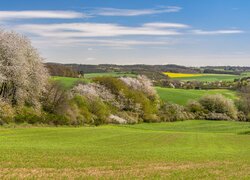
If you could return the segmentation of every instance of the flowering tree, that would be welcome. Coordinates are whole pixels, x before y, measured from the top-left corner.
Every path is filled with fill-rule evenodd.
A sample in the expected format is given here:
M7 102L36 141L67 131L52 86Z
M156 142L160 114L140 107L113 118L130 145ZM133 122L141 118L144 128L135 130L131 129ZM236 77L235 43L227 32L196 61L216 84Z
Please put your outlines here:
M90 83L88 84L80 84L74 87L72 91L75 94L79 94L86 97L90 99L96 98L100 98L103 102L106 102L120 109L122 109L124 105L119 101L117 99L115 95L111 93L109 89L106 88L106 87L96 83Z
M152 87L152 83L151 80L146 77L146 76L141 75L136 78L126 77L121 77L120 79L125 83L132 88L136 90L141 91L148 95L149 96L156 96L157 94L153 86Z
M47 71L42 62L42 59L37 52L32 46L29 40L25 37L13 32L0 31L0 97L5 100L8 101L14 105L22 105L25 103L35 106L39 106L39 98L42 91L47 81L48 77Z

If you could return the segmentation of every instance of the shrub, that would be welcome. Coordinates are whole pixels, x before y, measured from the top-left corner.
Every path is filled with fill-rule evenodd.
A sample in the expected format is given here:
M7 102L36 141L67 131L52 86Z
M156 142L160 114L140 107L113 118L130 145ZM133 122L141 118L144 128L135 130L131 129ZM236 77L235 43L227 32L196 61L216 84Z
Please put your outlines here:
M210 120L231 120L231 116L230 118L227 114L221 113L209 112L209 113L205 115L205 119Z
M14 115L14 111L11 105L0 98L0 125L6 123L12 122L13 120Z
M97 98L96 99L92 99L87 101L87 106L89 110L94 116L93 117L95 126L96 125L100 125L106 123L109 115L110 115L110 112L108 106L105 105L102 101Z
M141 118L148 122L149 121L156 120L159 107L158 106L159 102L157 97L155 96L154 98L149 96L141 89L136 86L138 88L131 88L131 86L128 82L136 84L135 82L130 79L127 83L123 82L127 79L123 77L123 81L120 79L109 77L99 77L94 79L95 82L98 83L108 89L115 97L121 106L120 111L128 111L136 113L138 113L140 117ZM141 86L145 86L147 85L143 85Z
M149 97L153 97L153 99L156 95L157 96L156 90L154 88L150 79L149 79L145 76L141 75L143 76L138 76L137 78L127 77L121 77L120 79L130 87L136 90L143 92Z
M71 123L70 124L70 119L63 115L54 114L47 113L43 114L41 123L42 122L43 123L54 125L70 125Z
M143 122L142 118L141 120L138 113L136 113L128 111L120 111L122 112L117 112L116 115L124 119L126 119L127 123L130 124L135 124L141 122Z
M87 106L87 102L85 98L84 97L79 95L75 95L70 102L70 107L67 111L66 114L69 119L71 119L71 124L75 125L92 124L94 123L93 119L93 115L92 114L89 110Z
M122 102L117 99L115 95L111 93L111 91L104 86L101 85L96 83L90 83L88 84L80 84L76 86L72 89L72 91L74 94L78 94L82 96L84 96L88 98L100 98L102 101L107 103L119 109L125 108Z
M230 100L221 95L217 94L219 95L209 95L202 97L199 101L200 105L201 104L205 111L207 111L211 113L214 113L223 114L227 116L231 119L237 120L237 110L232 100ZM212 115L211 119L215 119L214 116L216 114L209 114ZM221 115L217 116L221 119L220 117L222 117ZM209 118L208 115L207 118Z
M187 108L190 112L195 113L199 113L204 111L204 110L202 106L199 102L195 101L191 100L193 101L189 101L187 105Z
M239 111L238 114L238 121L247 121L247 118L245 114L243 113L245 112Z
M56 81L51 81L47 84L46 89L43 93L42 100L42 106L44 111L51 114L58 114L62 115L66 110L68 108L70 96L69 92L58 82Z
M40 113L39 113L34 109L31 107L27 107L23 106L25 107L18 107L16 110L16 114L14 118L14 121L17 123L26 123L24 122L32 124L39 123L43 123L43 119Z
M165 122L169 122L185 120L194 119L194 118L193 114L187 111L186 111L184 107L176 104L172 104L166 103L161 108L160 113L161 121Z

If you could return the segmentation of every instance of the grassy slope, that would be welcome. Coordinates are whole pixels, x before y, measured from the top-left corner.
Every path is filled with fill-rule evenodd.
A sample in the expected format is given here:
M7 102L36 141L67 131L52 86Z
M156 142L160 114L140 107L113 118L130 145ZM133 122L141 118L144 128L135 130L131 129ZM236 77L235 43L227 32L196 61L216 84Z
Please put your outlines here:
M52 77L52 79L57 81L61 83L64 87L69 88L73 87L75 83L79 82L80 81L85 82L89 82L87 81L89 80L80 78L64 77Z
M115 72L112 72L108 73L91 73L83 75L86 77L84 78L91 78L98 77L107 76L118 77L127 76L134 77L137 75L129 73Z
M110 178L114 179L123 178L141 178L146 177L149 179L169 178L174 179L202 179L207 178L212 179L219 178L224 179L233 178L250 178L250 135L240 135L237 133L250 131L250 123L201 121L184 121L184 122L152 124L126 125L122 126L110 125L98 127L68 128L32 128L0 129L0 178L41 178L45 179L50 178Z
M190 100L196 100L205 95L210 94L221 94L233 100L237 98L236 93L235 91L228 90L224 89L212 90L193 90L178 89L166 88L156 87L156 89L162 100L170 102L175 103L182 105L184 105Z
M69 88L73 87L74 84L79 81L85 82L89 82L92 80L90 79L96 77L109 76L116 77L129 76L131 77L136 76L135 74L123 73L109 72L111 73L97 73L85 74L84 77L86 78L79 78L63 77L52 77L52 79L53 79L60 82L64 86L67 88Z

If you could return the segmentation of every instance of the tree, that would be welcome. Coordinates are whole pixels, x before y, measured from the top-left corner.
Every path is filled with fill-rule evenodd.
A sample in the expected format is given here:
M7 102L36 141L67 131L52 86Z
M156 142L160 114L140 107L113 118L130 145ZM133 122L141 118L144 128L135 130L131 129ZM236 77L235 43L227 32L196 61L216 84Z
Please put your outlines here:
M42 62L43 59L40 57L36 49L33 48L30 41L25 37L18 34L14 32L9 32L0 30L0 96L3 100L8 101L13 105L22 105L27 104L31 106L37 107L40 105L39 100L41 93L44 88L48 78L48 73Z

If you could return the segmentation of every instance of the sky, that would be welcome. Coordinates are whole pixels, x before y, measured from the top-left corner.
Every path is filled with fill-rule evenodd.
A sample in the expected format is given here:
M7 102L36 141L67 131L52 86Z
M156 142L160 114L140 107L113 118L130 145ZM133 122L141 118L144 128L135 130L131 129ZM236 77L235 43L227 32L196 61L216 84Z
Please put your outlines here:
M250 66L250 0L42 0L38 1L30 0L0 0L0 28L9 31L13 30L28 37L44 58L46 62L90 64L174 64L190 66L196 66L213 65L220 66L227 65Z

